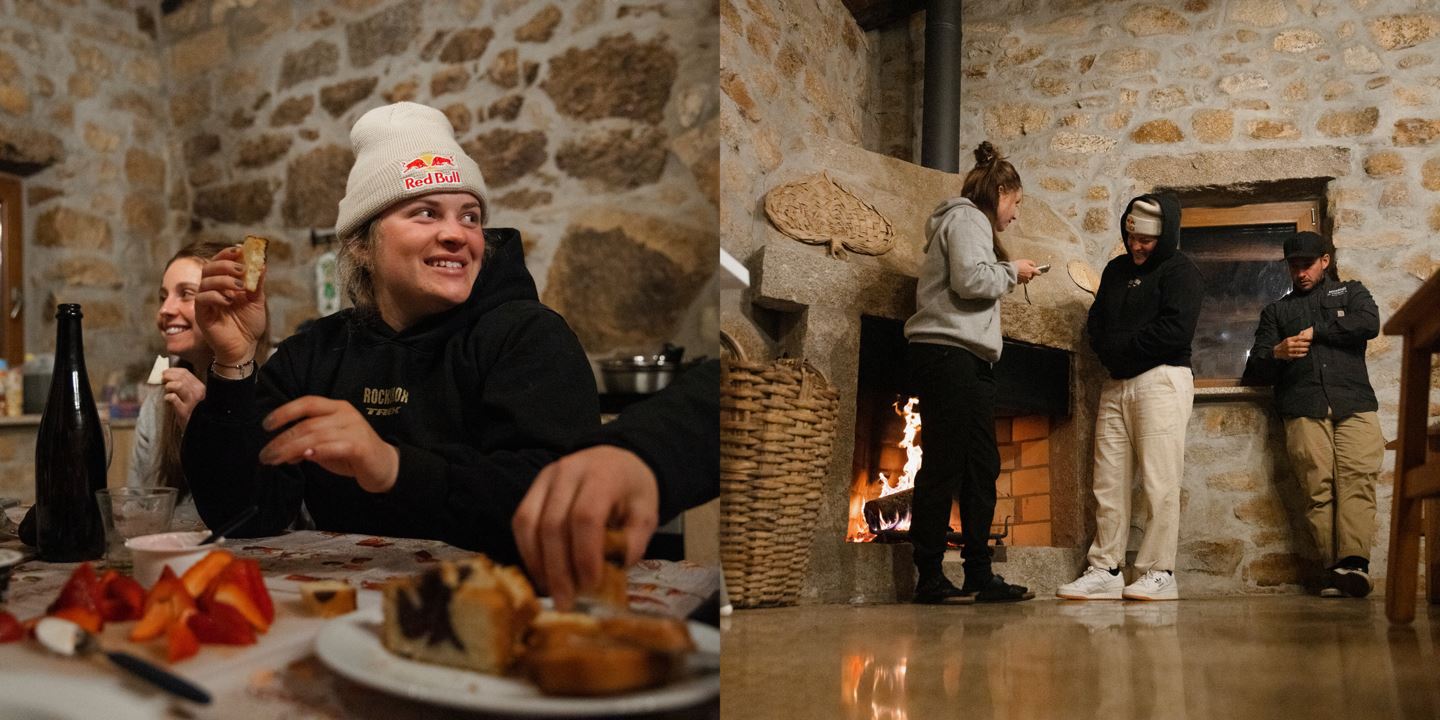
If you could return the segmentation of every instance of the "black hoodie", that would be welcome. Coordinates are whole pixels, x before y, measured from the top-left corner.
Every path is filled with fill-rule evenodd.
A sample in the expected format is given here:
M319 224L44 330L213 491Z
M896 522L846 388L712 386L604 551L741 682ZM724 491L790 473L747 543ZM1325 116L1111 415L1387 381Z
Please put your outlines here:
M311 329L286 339L256 375L236 382L211 376L206 397L195 409L184 436L183 462L201 518L213 528L254 502L261 511L236 536L278 535L296 519L302 499L320 530L435 539L488 554L502 562L518 561L510 520L538 471L580 436L598 428L599 410L595 382L584 351L562 318L539 302L534 283L524 264L518 231L485 230L489 250L468 301L396 333L374 314L347 309L316 321ZM355 406L383 440L399 448L399 473L393 489L383 494L366 493L352 478L337 476L310 462L276 467L259 465L258 452L272 436L261 429L261 418L284 403L307 394L345 400Z
M1120 220L1122 243L1125 238L1126 219L1132 211L1135 200L1148 199L1159 203L1163 214L1162 229L1154 250L1143 265L1135 265L1127 242L1126 253L1111 260L1104 269L1095 300L1089 311L1087 327L1091 345L1112 377L1119 380L1134 377L1160 365L1190 367L1191 347L1204 291L1203 279L1197 267L1179 249L1181 207L1172 194L1142 195L1131 200Z

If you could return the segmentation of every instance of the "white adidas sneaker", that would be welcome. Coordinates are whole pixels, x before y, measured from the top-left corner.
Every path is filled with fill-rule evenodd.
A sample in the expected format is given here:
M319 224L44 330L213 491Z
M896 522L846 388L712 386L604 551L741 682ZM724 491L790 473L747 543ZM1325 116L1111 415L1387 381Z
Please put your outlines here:
M1134 582L1124 588L1122 595L1125 600L1179 600L1178 584L1172 572L1152 570L1144 574Z
M1122 590L1124 586L1123 576L1102 568L1091 566L1077 579L1057 589L1056 596L1063 599L1080 600L1101 600L1108 599L1115 600L1122 599Z

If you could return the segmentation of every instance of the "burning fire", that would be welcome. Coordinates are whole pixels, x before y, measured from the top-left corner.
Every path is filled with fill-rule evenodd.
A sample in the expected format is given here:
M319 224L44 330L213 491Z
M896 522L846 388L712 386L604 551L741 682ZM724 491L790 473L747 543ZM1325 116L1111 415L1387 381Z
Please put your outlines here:
M864 481L864 486L852 491L849 512L849 531L846 539L850 542L867 542L874 539L875 535L864 515L864 506L867 501L892 495L913 488L914 479L922 464L923 449L915 442L921 427L921 415L915 408L919 401L918 397L910 397L902 407L898 400L893 406L896 413L904 418L905 426L902 439L897 446L906 451L906 461L900 476L892 482L886 473L878 473L879 495L870 496L871 488L875 483ZM909 530L910 514L907 509L903 514L893 517L882 514L880 518L880 529Z

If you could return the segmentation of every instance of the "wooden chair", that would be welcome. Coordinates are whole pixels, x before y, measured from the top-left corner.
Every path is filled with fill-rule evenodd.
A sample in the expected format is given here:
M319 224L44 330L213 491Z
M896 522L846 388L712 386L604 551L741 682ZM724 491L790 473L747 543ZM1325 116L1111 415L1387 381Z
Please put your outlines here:
M1385 613L1392 623L1409 623L1414 619L1418 584L1419 540L1423 529L1426 539L1427 595L1431 603L1440 602L1440 502L1440 454L1428 447L1427 428L1433 354L1440 353L1440 271L1436 271L1421 287L1383 326L1384 334L1403 336L1393 507Z

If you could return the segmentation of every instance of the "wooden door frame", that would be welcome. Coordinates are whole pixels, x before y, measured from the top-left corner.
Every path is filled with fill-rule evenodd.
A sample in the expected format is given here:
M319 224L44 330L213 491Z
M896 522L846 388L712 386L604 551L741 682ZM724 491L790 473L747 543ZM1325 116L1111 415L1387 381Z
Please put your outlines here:
M24 307L20 306L20 311L12 316L12 296L17 296L23 304L23 249L24 241L23 206L23 186L18 178L0 174L0 205L3 209L3 216L0 220L0 356L9 362L11 367L17 367L24 361Z
M1248 204L1228 207L1186 207L1182 210L1181 229L1239 226L1294 224L1297 231L1321 232L1323 205L1319 198L1310 200ZM1239 378L1197 378L1194 386L1198 388L1240 387ZM1274 259L1277 263L1283 256L1278 247Z

